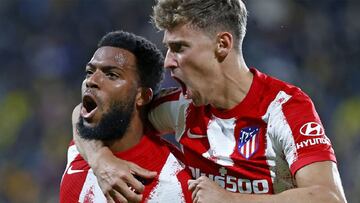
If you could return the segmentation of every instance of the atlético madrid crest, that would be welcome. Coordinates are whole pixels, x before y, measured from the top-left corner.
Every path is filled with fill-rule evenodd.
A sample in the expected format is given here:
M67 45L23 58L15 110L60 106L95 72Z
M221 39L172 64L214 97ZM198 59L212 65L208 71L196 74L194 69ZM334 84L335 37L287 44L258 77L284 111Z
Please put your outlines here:
M245 158L248 159L253 155L254 155L257 150L259 145L258 141L259 127L255 126L251 127L246 127L241 129L238 142L238 150L241 155Z

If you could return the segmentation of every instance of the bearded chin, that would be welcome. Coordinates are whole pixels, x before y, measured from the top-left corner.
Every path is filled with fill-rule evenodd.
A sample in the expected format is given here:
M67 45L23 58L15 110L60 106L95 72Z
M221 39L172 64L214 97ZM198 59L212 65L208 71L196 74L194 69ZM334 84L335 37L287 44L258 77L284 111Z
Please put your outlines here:
M88 127L84 125L84 118L80 116L79 121L77 124L77 129L81 137L88 140L112 141L117 139L121 139L127 130L131 121L133 114L134 108L133 101L130 101L125 104L123 103L115 103L111 104L108 112L103 115L99 123L94 127Z

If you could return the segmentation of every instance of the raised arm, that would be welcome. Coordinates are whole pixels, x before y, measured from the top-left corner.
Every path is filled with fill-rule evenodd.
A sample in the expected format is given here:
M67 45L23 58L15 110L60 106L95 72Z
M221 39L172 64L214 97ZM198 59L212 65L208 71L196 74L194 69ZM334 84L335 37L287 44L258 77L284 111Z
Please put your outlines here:
M135 164L115 157L109 148L105 146L101 141L93 140L87 140L80 137L77 131L76 126L79 118L81 103L73 110L72 118L73 134L73 138L78 150L91 167L105 196L109 202L113 202L116 200L123 202L140 202L142 198L141 192L144 190L144 185L133 176L135 175L146 179L148 178L152 178L156 176L156 172L152 172L142 168Z

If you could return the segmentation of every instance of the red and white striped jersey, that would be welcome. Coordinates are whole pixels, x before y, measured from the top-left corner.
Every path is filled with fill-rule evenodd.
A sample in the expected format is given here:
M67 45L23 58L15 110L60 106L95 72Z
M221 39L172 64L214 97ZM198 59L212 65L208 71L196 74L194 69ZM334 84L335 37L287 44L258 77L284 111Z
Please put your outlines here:
M191 202L191 194L188 190L187 182L191 177L190 172L170 151L169 147L157 137L144 135L139 143L129 150L123 152L115 153L116 157L135 163L144 168L153 171L157 171L158 176L151 180L141 180L145 186L142 202L176 202L180 203L185 202ZM60 187L60 203L102 203L107 201L98 184L96 177L87 163L80 155L72 141L68 149L68 162L64 173L62 179Z
M264 74L255 69L251 69L254 78L249 91L244 100L232 109L224 111L220 111L209 105L197 107L192 104L191 100L186 100L179 89L163 91L155 102L149 115L149 119L156 129L161 132L168 131L173 131L176 139L181 145L187 164L191 170L194 178L204 174L229 191L245 193L265 193L269 194L278 193L296 186L293 178L296 171L305 166L314 162L329 160L337 162L330 141L326 136L321 122L312 102L308 96L298 88Z

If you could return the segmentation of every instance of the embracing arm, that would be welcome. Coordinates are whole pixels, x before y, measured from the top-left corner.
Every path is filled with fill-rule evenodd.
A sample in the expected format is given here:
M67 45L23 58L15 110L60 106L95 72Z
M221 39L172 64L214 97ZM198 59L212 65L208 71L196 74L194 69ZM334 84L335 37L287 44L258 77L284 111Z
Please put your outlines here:
M156 176L156 172L152 172L142 168L135 164L115 157L109 148L105 146L101 141L95 140L88 140L81 138L76 129L76 124L78 121L80 113L81 103L74 109L72 116L73 134L73 138L79 152L88 163L93 170L97 178L99 185L108 201L109 202L114 202L114 200L118 200L122 202L140 202L142 198L141 192L144 190L144 185L133 176L134 175L144 178L152 178Z
M105 154L107 153L111 153L110 149L104 146L103 142L95 140L87 140L80 137L78 133L76 125L79 119L81 104L78 104L74 109L72 115L72 117L73 139L76 145L77 149L82 156L89 164L90 165L96 161L98 157L93 156L95 155L99 155L102 150Z
M216 183L205 177L201 177L196 180L189 181L189 188L193 193L192 197L194 202L225 202L245 202L255 202L259 203L264 202L284 203L289 202L295 203L308 202L344 203L347 202L344 193L339 173L336 164L331 161L325 161L323 162L317 162L306 166L298 170L295 176L297 184L297 188L291 189L275 195L261 195L249 194L233 193L219 187Z

